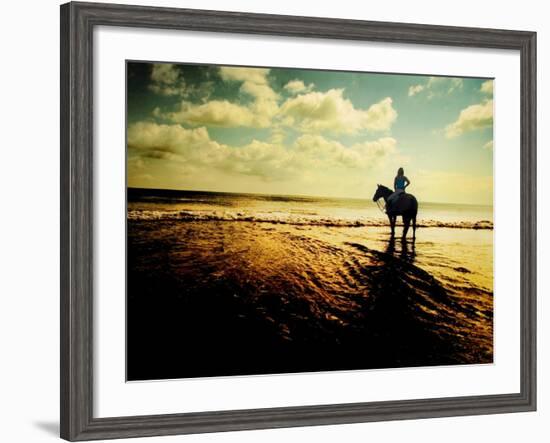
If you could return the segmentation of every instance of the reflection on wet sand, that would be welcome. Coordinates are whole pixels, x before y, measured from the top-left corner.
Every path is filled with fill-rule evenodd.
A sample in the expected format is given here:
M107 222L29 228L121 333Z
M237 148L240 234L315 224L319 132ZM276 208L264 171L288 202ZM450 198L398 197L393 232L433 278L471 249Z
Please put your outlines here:
M415 253L415 247L416 241L403 238L396 240L396 236L390 236L387 244L386 253L393 256L397 254L400 259L406 262L410 263L414 263ZM396 241L400 246L396 252Z
M420 230L416 243L391 238L387 229L308 227L247 222L210 221L130 220L128 226L128 379L150 379L226 375L480 363L492 362L492 281L478 265L476 259L492 253L492 233L485 231L449 235L436 229Z

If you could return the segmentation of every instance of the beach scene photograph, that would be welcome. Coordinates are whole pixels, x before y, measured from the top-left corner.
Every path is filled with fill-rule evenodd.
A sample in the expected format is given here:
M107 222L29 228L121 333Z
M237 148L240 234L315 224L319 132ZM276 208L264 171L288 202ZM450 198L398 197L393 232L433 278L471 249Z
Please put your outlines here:
M493 364L493 79L462 77L264 67L206 65L171 62L126 61L127 252L126 275L126 377L128 381L481 364Z

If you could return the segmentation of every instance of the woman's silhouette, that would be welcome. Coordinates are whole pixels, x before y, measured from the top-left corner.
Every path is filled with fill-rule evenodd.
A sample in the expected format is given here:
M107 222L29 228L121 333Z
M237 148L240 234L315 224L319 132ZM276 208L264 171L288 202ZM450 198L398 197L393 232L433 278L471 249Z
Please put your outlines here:
M411 183L409 179L404 175L404 170L401 166L397 171L397 175L394 180L394 192L388 198L389 206L393 205L399 198L400 194L404 193L407 187Z

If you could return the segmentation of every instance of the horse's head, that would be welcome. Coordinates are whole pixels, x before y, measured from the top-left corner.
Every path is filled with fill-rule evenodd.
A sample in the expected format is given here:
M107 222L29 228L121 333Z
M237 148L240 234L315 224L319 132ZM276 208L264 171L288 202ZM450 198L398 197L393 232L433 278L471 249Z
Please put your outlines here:
M392 192L390 189L385 186L378 184L377 187L376 191L373 197L373 201L375 202L381 198L385 198L391 194Z

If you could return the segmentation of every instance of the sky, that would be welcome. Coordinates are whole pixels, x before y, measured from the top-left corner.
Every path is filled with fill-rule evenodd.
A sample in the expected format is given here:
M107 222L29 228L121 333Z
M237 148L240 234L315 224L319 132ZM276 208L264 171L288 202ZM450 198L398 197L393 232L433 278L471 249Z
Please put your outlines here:
M127 62L127 174L129 187L357 198L371 198L378 183L391 187L398 167L403 167L411 183L408 191L424 202L462 203L493 205L493 80L483 79L354 72L159 63Z

